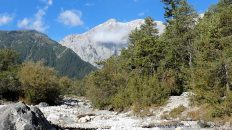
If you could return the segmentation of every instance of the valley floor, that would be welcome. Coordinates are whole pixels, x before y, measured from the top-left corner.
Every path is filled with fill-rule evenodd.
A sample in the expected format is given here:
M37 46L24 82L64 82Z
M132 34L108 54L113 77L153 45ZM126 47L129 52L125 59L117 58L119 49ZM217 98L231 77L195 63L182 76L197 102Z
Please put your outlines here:
M44 114L48 121L63 128L71 128L92 129L99 129L122 130L147 130L145 129L154 130L201 130L199 129L205 130L206 128L202 129L197 121L183 121L177 119L169 120L162 119L162 115L169 112L175 108L179 106L183 106L187 108L186 111L194 108L190 108L188 94L190 93L184 93L180 96L171 96L168 102L165 106L155 109L151 110L152 114L151 116L139 117L133 116L131 112L123 112L119 113L106 110L97 110L92 108L91 102L83 98L65 98L63 104L59 106L49 106L37 105ZM207 129L213 129L212 127ZM1 105L1 107L5 105Z

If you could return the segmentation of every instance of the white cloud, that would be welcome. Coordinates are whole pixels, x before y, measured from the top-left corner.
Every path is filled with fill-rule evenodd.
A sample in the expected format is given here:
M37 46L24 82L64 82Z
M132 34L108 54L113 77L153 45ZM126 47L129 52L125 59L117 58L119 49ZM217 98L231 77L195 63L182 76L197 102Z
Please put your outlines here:
M46 11L48 10L49 6L53 5L52 4L52 0L41 0L47 4L42 8L38 10L34 16L34 18L25 18L19 21L18 22L17 26L20 28L27 29L33 29L41 32L45 32L48 28L48 27L49 26L45 25L43 17L46 15Z
M138 16L144 16L145 14L145 12L142 12L138 13Z
M95 4L93 3L85 3L85 6L90 7L91 6L95 6Z
M47 4L48 5L52 5L53 4L53 0L40 0L43 2Z
M12 21L13 21L13 16L11 16L7 14L0 14L0 26L5 25Z
M91 39L97 43L101 44L102 43L112 43L123 44L127 44L128 42L128 37L131 31L135 29L136 27L140 27L140 25L144 24L144 20L143 19L139 19L130 22L124 23L111 20L110 20L94 29L94 31L89 31L92 32L88 35L90 39ZM159 34L162 34L164 32L165 26L162 21L155 21L156 25L157 23L157 28L159 32Z
M82 15L81 11L75 10L67 10L63 11L60 13L58 18L59 22L60 22L66 25L71 26L79 26L84 24L82 20L81 19L81 15Z
M30 23L30 20L27 18L22 19L24 20L19 21L17 25L19 26L17 27L23 28L27 27Z
M155 21L157 25L157 30L158 28L159 34L165 33L164 32L164 31L166 27L162 21Z
M52 5L53 1L52 3L52 0L48 0L48 4L51 5Z

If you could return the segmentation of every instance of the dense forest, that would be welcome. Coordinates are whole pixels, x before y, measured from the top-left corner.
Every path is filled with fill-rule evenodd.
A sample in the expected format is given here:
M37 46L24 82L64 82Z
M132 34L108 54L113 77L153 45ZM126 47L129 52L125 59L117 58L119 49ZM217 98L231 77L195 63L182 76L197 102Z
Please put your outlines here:
M159 36L154 20L150 17L145 19L145 24L135 30L130 34L128 47L122 51L120 56L114 56L107 60L101 62L102 68L90 74L80 81L75 81L66 77L59 77L53 69L45 66L40 62L35 63L33 62L20 63L17 59L18 53L12 50L4 49L0 50L0 83L1 95L6 98L12 98L12 96L19 98L31 103L38 103L42 101L53 102L58 99L58 95L67 94L75 94L81 96L85 96L92 100L95 107L100 109L109 108L116 110L124 110L131 109L136 113L140 113L150 107L155 106L160 106L166 103L169 96L175 95L179 95L187 91L192 93L192 104L200 106L204 112L200 114L194 113L195 118L203 118L207 120L224 119L226 120L231 119L232 107L232 94L231 90L232 70L232 0L220 0L218 4L213 6L201 17L196 12L185 0L161 0L164 4L165 14L164 13L166 27L165 32Z

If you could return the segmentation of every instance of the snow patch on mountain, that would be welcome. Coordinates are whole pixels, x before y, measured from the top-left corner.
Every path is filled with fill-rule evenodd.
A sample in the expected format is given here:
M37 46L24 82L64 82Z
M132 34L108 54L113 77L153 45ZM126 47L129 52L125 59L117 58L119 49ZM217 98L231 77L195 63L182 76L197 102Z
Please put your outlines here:
M136 28L140 27L144 22L144 20L143 19L139 19L132 21L124 23L122 22L118 22L118 21L114 19L110 19L104 23L97 26L87 32L86 32L82 34L75 34L67 36L62 40L61 39L60 44L67 47L71 49L75 52L85 61L90 63L95 66L97 66L96 62L97 62L108 59L109 58L113 55L119 55L121 51L122 48L126 48L128 44L128 39L130 32ZM156 21L158 30L160 34L163 33L165 26L161 21Z

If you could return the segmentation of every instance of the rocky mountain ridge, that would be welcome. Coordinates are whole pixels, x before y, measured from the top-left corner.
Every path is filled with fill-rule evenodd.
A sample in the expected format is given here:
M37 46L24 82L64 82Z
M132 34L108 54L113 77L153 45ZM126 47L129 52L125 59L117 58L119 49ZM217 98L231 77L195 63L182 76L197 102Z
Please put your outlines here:
M133 21L122 23L124 22L120 22L115 19L111 19L107 21L82 34L75 34L67 36L62 40L59 43L64 46L71 49L77 54L85 61L90 63L95 66L97 66L96 62L98 62L107 59L113 55L119 55L121 51L122 48L126 48L128 44L128 40L130 32L136 28L138 28L144 23L144 19L138 19ZM156 21L158 30L160 34L163 33L165 26L162 22L158 21Z

